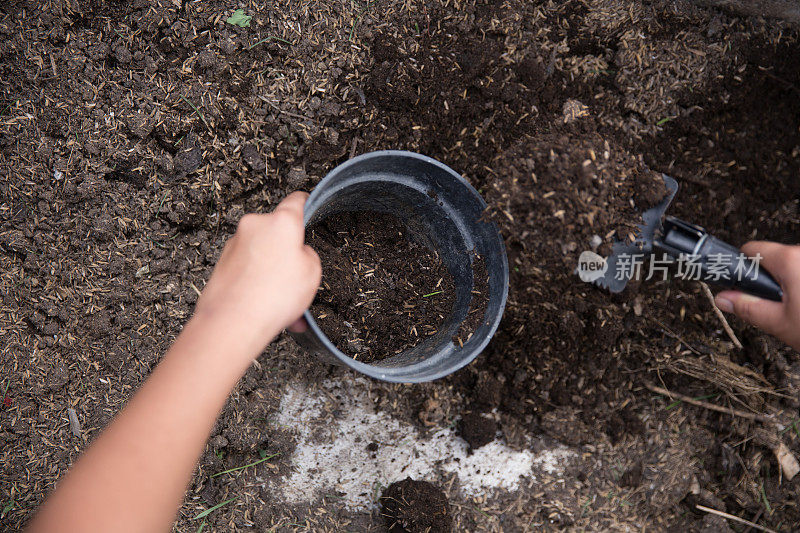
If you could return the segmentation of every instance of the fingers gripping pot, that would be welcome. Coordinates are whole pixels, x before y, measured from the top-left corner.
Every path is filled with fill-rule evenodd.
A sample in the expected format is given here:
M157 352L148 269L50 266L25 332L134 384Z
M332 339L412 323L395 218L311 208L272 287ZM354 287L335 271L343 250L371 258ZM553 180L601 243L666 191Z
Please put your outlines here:
M482 219L486 204L474 188L452 169L431 158L405 151L379 151L358 156L337 167L318 184L306 202L303 222L308 227L337 212L350 211L376 211L394 215L405 225L411 238L437 252L453 278L456 289L454 308L435 335L426 338L415 346L398 354L370 364L359 362L339 350L325 335L307 310L304 315L309 327L304 333L292 335L302 347L334 363L342 364L376 379L394 382L425 382L445 376L470 363L486 346L498 327L505 306L508 289L508 267L504 244L495 224ZM467 316L472 299L473 275L472 262L477 253L484 259L488 276L489 297L483 319L467 342L460 347L451 340Z

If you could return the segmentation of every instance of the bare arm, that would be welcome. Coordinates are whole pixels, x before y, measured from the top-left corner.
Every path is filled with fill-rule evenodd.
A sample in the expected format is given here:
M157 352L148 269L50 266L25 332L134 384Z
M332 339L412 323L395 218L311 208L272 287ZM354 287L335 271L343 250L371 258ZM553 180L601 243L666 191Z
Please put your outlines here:
M270 215L248 215L242 219L236 234L229 241L198 303L196 312L161 362L135 396L78 461L50 496L29 526L29 532L141 532L168 531L213 424L232 388L263 349L282 329L293 324L311 302L320 281L321 269L318 257L303 241L302 211L306 194L296 192L288 197Z

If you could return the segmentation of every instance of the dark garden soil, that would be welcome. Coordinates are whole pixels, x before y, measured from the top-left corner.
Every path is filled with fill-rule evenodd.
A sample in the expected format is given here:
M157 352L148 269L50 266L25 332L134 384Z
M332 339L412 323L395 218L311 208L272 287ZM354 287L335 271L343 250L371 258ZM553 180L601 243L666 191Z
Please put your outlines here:
M338 213L325 218L307 230L307 242L319 253L323 268L322 284L310 311L327 337L343 352L362 362L373 362L411 348L426 337L436 334L444 320L452 313L455 297L455 287L451 276L435 251L409 239L405 226L395 216L368 211Z
M800 433L791 424L799 417L800 355L736 319L730 323L744 348L735 348L698 284L675 279L634 282L620 295L610 295L573 275L579 253L590 248L606 254L610 242L634 232L638 212L662 197L661 171L682 183L670 211L737 245L754 238L796 243L800 230L800 49L797 31L774 21L739 17L682 1L572 0L557 2L510 0L332 2L327 0L178 2L170 0L32 2L11 0L0 8L0 395L0 529L14 531L24 524L55 482L141 384L186 322L223 245L244 212L268 210L293 189L309 190L335 165L366 151L391 148L414 150L439 159L464 175L484 196L506 242L511 275L507 309L496 336L476 361L443 381L415 386L375 384L374 407L426 430L459 424L463 437L475 415L494 422L509 446L527 447L526 435L572 447L586 460L560 484L538 478L511 495L464 498L452 482L442 484L455 531L591 530L726 531L740 525L698 511L698 503L780 531L795 531L800 520L798 479L786 480L774 455L780 445L800 456ZM293 432L268 426L289 382L350 378L346 371L320 364L282 336L244 376L216 425L179 515L175 531L198 531L197 514L231 498L238 498L207 516L205 531L385 531L380 512L353 511L324 496L301 507L286 504L266 487L292 471ZM391 342L361 343L390 353L409 341L409 326L433 323L446 292L423 299L444 275L433 276L397 301L427 307L422 322L397 323ZM742 411L773 416L773 424L677 402L652 391L658 387ZM253 17L248 28L231 25L225 20L238 7ZM399 511L425 525L428 509L414 506ZM233 473L211 476L269 455L281 455ZM357 286L330 296L355 298ZM374 255L361 263L375 265L390 254ZM351 310L337 302L343 324Z
M387 527L391 533L447 533L452 531L452 518L450 514L450 508L446 497L442 490L427 482L408 478L393 483L385 489L381 498L382 511Z
M459 329L452 338L453 343L461 346L470 339L472 335L480 326L482 322L489 303L489 277L484 258L478 254L473 254L472 263L471 263L473 275L473 286L471 292L471 299L467 315L460 325Z
M469 450L475 450L487 444L495 439L498 429L498 425L496 421L490 418L474 412L471 412L463 414L457 425L459 436L465 440L469 446Z

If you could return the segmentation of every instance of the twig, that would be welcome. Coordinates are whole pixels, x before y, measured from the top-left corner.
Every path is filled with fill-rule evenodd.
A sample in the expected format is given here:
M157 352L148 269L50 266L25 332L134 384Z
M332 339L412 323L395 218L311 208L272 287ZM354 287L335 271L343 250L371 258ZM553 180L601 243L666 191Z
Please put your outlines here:
M764 509L763 508L758 510L758 512L753 519L752 522L757 523L764 511ZM745 529L744 529L742 533L749 533L749 532L752 528L752 526L749 526Z
M714 311L721 323L725 331L737 349L742 349L743 347L741 343L733 331L723 313L717 306L713 295L708 285L704 282L700 282L700 286L702 287L703 291L710 302Z
M201 296L201 292L196 286L193 282L189 282L191 283L189 284L193 291L195 292L198 297Z
M697 504L696 507L699 510L741 523L747 525L752 528L769 533L778 533L776 531L739 517L730 514Z
M656 386L648 382L644 382L645 387L655 393L679 399L687 403L715 411L728 414L734 416L767 423L774 423L773 417L766 415L746 412L713 404L700 400L695 399L689 396L674 392L669 391L666 389Z
M677 340L682 344L688 349L694 353L698 355L703 355L701 352L692 346L679 335L673 331L664 324L657 319L651 318L662 330L662 332L673 338Z
M284 114L291 117L303 120L308 120L313 121L313 119L309 117L287 111L283 110L276 104L263 96L258 96L261 100L267 103L274 108L280 113Z

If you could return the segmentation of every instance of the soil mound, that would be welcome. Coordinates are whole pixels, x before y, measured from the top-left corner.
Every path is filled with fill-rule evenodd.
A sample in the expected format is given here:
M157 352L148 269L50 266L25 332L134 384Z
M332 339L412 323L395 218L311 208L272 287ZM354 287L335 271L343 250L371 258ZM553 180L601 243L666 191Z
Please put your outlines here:
M449 505L444 493L437 487L426 481L413 480L409 477L404 480L393 483L385 490L381 498L382 512L385 522L391 533L445 533L452 530L452 524Z
M459 435L466 441L469 446L470 451L482 447L495 439L497 433L498 427L497 423L493 420L485 417L478 413L472 412L463 415L457 426Z

